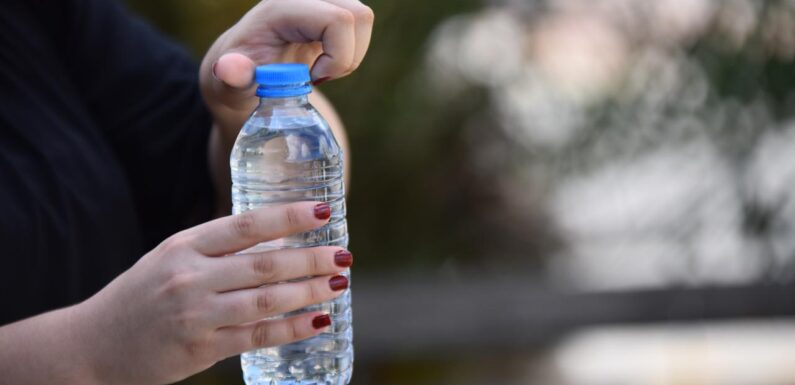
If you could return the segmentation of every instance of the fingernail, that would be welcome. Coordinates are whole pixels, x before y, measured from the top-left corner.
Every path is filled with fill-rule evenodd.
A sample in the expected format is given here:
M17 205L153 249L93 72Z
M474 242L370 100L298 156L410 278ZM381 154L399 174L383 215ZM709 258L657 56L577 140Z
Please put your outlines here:
M317 219L325 220L329 218L331 215L331 210L330 206L326 203L319 203L321 204L317 204L314 208L314 214Z
M217 61L213 63L211 69L212 77L213 75L214 79L219 80L216 73L216 68L218 63Z
M325 314L324 315L320 315L315 317L312 321L312 326L316 329L321 329L331 325L331 320L329 315Z
M335 253L334 258L335 264L340 267L346 267L346 268L351 266L353 262L352 254L348 251L344 250L340 250Z
M339 291L348 288L349 282L347 278L343 276L339 275L332 277L329 281L330 288L334 291Z
M324 83L329 80L330 80L330 77L323 77L312 81L312 85L314 86L318 86Z

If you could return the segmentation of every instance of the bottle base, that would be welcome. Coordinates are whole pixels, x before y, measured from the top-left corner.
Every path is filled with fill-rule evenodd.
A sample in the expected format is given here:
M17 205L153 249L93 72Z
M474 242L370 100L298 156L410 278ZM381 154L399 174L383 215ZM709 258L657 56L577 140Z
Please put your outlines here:
M348 370L348 371L334 375L329 375L308 379L284 378L265 378L261 377L257 378L244 378L245 385L348 385L351 378L352 370Z

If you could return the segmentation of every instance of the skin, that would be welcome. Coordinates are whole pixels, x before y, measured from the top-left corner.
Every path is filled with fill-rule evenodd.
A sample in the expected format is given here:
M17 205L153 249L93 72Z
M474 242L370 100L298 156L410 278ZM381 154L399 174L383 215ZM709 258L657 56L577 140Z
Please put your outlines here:
M301 62L310 65L313 82L326 81L346 76L358 68L368 49L374 18L372 10L357 0L269 0L261 2L251 10L232 28L220 36L205 55L200 70L200 82L203 96L215 119L210 146L210 163L218 194L218 207L228 213L229 187L228 156L239 130L257 103L253 73L257 64L281 62ZM310 101L328 121L347 158L347 139L341 121L329 102L316 91L310 97Z
M313 312L279 320L262 319L335 298L342 292L330 289L329 279L346 269L333 263L337 247L269 251L231 256L259 243L324 225L328 221L314 216L316 202L299 202L216 219L171 236L95 295L78 304L0 327L0 371L4 384L154 384L174 382L208 368L221 359L260 347L280 345L313 336L324 331L313 327L311 321L322 313ZM255 65L274 62L303 62L312 65L313 80L341 78L355 70L365 55L372 30L373 11L355 0L264 0L252 9L235 25L218 38L204 58L199 75L202 94L215 119L208 154L219 197L219 208L229 202L228 155L240 127L256 104L252 79ZM323 96L313 93L313 103L329 121L344 149L346 144L341 122ZM307 276L315 277L303 282L278 283Z

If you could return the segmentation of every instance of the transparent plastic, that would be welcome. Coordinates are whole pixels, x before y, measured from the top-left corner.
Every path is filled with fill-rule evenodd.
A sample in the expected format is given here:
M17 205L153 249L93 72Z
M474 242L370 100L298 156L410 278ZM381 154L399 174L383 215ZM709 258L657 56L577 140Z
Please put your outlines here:
M255 250L333 245L347 247L348 241L343 176L343 154L327 123L309 103L306 95L286 98L261 98L259 105L241 130L231 154L233 213L239 213L259 207L298 201L320 201L329 203L332 209L331 222L319 229L256 245ZM245 353L240 357L246 385L345 385L350 381L353 361L350 288L333 301L308 307L283 316L288 316L318 310L329 313L332 319L330 330L310 339L282 346L260 349ZM343 275L351 277L347 270Z

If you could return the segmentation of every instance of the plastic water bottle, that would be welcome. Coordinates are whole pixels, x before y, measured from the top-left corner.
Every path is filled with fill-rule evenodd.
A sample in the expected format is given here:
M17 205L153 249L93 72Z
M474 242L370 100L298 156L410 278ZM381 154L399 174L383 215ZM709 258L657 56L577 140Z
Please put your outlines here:
M260 207L298 201L314 201L327 202L332 210L330 222L322 228L258 245L255 250L333 245L347 247L348 241L343 176L343 154L327 123L309 103L308 95L311 91L309 68L302 64L272 64L257 67L255 78L258 84L257 95L260 99L259 105L242 128L231 154L233 213L238 213ZM350 381L353 361L350 288L332 301L308 307L283 316L288 317L302 312L319 310L330 314L333 322L328 331L310 339L276 347L264 348L245 353L240 357L246 385L345 385ZM348 270L343 275L350 277Z

